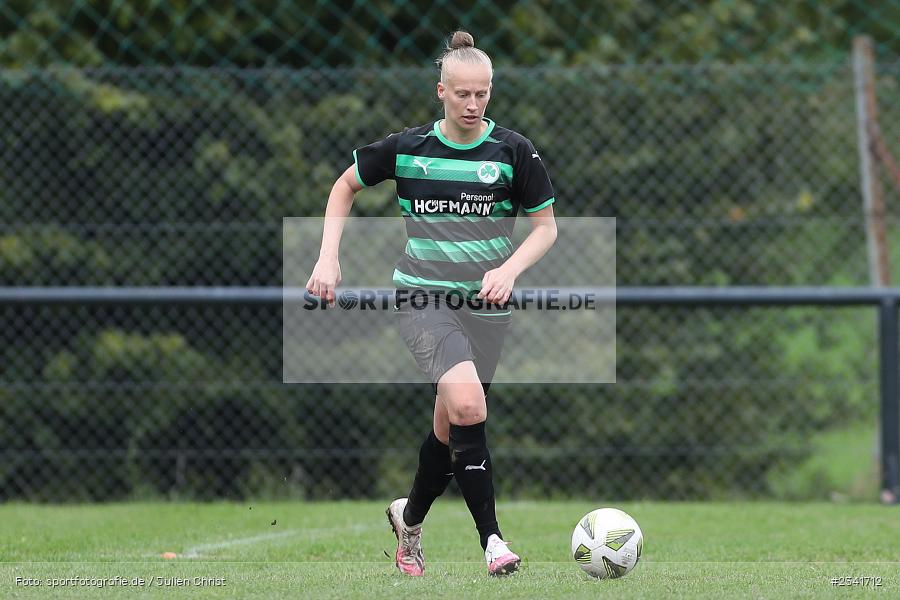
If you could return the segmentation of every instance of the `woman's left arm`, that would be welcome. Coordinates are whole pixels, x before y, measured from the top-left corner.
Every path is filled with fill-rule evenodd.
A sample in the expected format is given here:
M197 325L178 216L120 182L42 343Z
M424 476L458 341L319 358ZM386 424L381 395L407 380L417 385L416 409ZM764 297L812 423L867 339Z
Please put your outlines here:
M510 298L516 279L519 275L538 261L553 245L557 237L557 228L551 204L545 208L531 213L527 213L533 230L514 253L499 267L485 273L482 282L481 290L478 297L494 304L504 305Z

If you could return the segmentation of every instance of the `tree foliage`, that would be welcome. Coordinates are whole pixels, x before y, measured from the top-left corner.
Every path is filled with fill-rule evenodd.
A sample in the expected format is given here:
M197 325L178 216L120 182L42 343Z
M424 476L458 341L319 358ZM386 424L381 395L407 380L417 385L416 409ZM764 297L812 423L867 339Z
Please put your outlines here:
M865 257L859 215L850 72L835 57L871 16L850 3L699 2L662 9L652 2L480 3L463 14L443 3L420 14L392 3L313 3L295 10L282 3L99 1L34 3L15 0L0 6L0 64L17 69L0 70L0 137L0 281L4 285L280 285L282 216L319 216L336 175L351 162L351 150L407 125L424 123L440 114L432 93L436 73L420 65L437 51L434 32L467 26L498 63L491 117L527 134L540 149L557 189L557 215L618 217L619 285L863 284ZM32 479L28 490L12 485L35 472L67 474L72 497L109 498L141 493L235 496L287 489L306 496L385 495L405 459L364 450L413 446L384 407L407 404L425 428L429 422L425 388L280 387L280 317L274 310L49 310L4 308L9 337L0 366L1 380L18 385L0 390L0 435L18 455L0 467L0 488L27 497L58 498L58 479ZM533 419L497 419L492 443L531 452L548 480L502 482L509 493L540 494L562 472L573 473L564 492L671 497L766 493L765 474L772 464L802 460L804 435L837 424L844 414L872 414L872 322L853 310L832 318L808 309L765 314L628 309L620 311L619 384L613 387L497 388L494 414L542 415ZM398 216L395 192L389 183L359 194L356 215ZM341 468L369 474L355 481L327 469L328 452L349 449ZM605 478L609 471L643 473L652 458L659 477ZM888 94L897 87L895 75L886 72L878 84ZM706 60L757 65L665 66ZM414 63L418 68L368 69L368 65ZM274 67L349 66L354 68L295 70ZM891 105L883 107L885 124L899 116ZM894 44L889 25L883 24L883 44ZM370 352L372 362L397 359ZM602 63L653 63L607 68ZM581 454L585 446L607 454Z

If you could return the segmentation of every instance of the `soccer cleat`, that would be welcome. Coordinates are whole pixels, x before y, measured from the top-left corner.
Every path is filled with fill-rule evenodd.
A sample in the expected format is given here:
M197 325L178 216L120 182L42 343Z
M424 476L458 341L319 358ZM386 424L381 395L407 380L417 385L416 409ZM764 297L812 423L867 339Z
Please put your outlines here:
M500 576L509 575L517 571L521 562L520 557L511 551L506 543L496 534L492 534L488 539L487 546L485 552L485 557L488 567L488 571L491 576Z
M421 544L422 524L412 527L407 526L403 519L404 509L407 503L407 498L400 498L393 501L386 510L388 520L398 541L398 546L395 557L395 564L401 573L411 576L424 576L424 554Z

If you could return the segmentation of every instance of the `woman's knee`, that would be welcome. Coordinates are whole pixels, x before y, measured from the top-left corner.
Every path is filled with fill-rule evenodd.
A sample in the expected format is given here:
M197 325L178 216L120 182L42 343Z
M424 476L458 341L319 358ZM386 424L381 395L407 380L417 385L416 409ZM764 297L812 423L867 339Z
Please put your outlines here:
M471 392L459 394L447 403L448 414L450 423L457 425L472 425L483 422L487 419L487 409L484 397L482 393Z
M470 361L465 361L454 366L443 375L438 384L439 395L446 408L450 423L456 425L472 425L485 421L487 417L487 411L484 391L474 364Z

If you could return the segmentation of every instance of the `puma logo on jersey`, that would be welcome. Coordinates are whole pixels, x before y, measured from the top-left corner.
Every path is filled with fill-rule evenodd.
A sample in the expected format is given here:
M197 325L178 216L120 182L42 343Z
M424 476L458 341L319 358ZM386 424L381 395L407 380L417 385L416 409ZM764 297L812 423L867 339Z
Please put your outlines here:
M427 167L431 164L432 160L430 160L424 163L422 162L417 158L413 160L413 164L422 168L425 175L427 176L428 174Z
M482 470L486 471L485 465L486 461L486 459L480 464L482 465L466 465L464 470L468 471L469 470Z
M536 153L532 153L532 158L536 158L538 159L540 158L538 154Z

